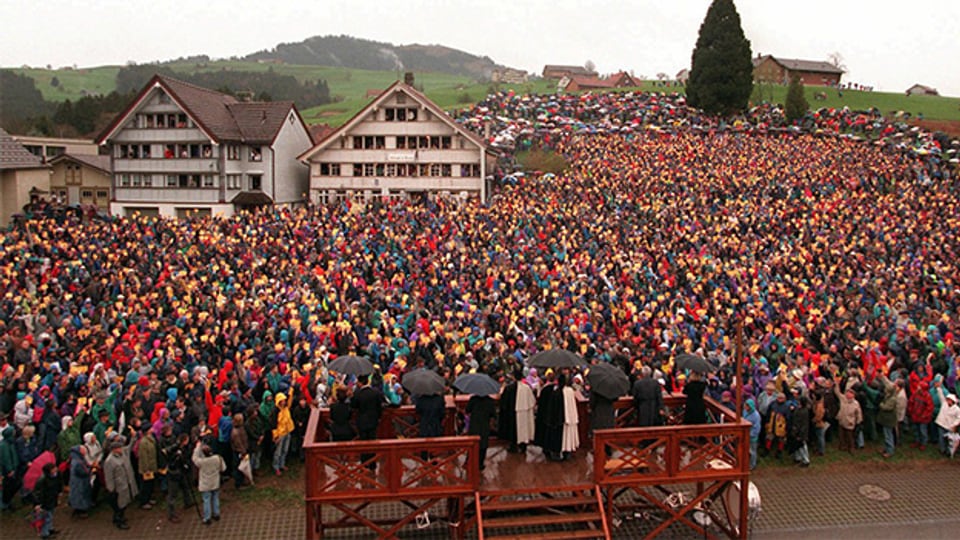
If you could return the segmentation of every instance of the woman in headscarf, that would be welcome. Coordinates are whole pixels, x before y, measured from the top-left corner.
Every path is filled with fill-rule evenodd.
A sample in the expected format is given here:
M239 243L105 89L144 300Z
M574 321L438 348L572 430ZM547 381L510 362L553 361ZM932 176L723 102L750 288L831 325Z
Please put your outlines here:
M88 516L88 511L93 505L93 495L91 479L94 473L93 468L87 460L87 445L79 444L68 449L70 461L69 469L70 473L69 485L70 489L68 502L73 511L73 518L84 518Z

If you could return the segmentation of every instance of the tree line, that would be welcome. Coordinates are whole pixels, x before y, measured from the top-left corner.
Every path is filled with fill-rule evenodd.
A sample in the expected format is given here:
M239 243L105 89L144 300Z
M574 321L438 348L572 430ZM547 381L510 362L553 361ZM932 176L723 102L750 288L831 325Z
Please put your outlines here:
M105 95L88 95L75 101L53 102L44 99L33 78L8 70L0 70L0 120L6 130L12 133L46 136L91 138L97 135L134 97L153 75L160 74L199 86L216 90L237 97L248 96L257 101L293 101L301 110L331 102L329 89L324 79L302 83L292 76L276 74L272 69L265 72L221 71L181 73L161 65L131 65L123 68L117 73L115 90Z

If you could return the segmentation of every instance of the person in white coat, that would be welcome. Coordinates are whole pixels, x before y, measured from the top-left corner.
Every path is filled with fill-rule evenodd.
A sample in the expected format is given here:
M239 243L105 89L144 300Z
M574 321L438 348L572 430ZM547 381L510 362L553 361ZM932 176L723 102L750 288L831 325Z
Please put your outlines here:
M517 443L521 450L525 451L527 444L533 442L535 431L535 417L536 397L532 388L525 379L521 378L517 380L517 390L515 410L516 420Z
M570 385L570 382L566 374L561 374L558 380L558 382L562 389L564 420L561 450L563 459L568 459L571 453L575 452L579 446L579 430L578 425L579 421L577 405L576 392Z
M960 406L958 406L958 398L955 394L946 393L944 397L945 398L934 422L938 426L939 434L939 444L942 453L948 453L948 446L947 435L951 433L956 433L960 422Z

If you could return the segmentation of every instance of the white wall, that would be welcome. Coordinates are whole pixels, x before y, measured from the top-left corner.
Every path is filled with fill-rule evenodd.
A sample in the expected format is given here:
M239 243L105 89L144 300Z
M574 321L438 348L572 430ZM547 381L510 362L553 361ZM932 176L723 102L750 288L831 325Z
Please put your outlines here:
M273 147L273 155L275 166L275 204L281 204L305 201L310 188L309 167L297 160L298 156L313 146L308 133L292 109L288 113L287 118L280 130ZM273 192L268 192L265 185L264 192L273 195Z

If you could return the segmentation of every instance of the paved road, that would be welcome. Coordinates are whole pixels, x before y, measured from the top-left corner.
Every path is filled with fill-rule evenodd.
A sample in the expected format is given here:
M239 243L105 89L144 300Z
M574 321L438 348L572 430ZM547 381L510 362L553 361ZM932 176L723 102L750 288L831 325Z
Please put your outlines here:
M816 537L855 539L898 539L902 538L941 539L960 537L960 464L959 460L927 462L921 465L899 465L896 469L870 462L844 464L839 467L812 467L806 470L786 468L761 470L754 478L762 496L762 512L753 526L753 537L759 539L796 539ZM61 539L129 540L133 538L183 540L218 538L243 539L295 539L303 537L305 522L303 504L275 504L270 501L242 502L228 486L224 491L223 520L210 526L201 526L195 514L185 513L183 524L166 523L160 508L148 512L137 509L127 510L132 528L121 532L110 525L110 511L103 506L87 520L71 520L63 505L56 513L56 523ZM4 514L0 521L0 535L4 540L36 537L19 516ZM445 526L435 522L428 531L405 530L404 538L447 538ZM301 489L301 479L290 479L270 489ZM370 538L369 532L355 530L351 533L331 535L336 538ZM679 537L688 536L683 530L673 532ZM389 508L377 511L389 514Z

